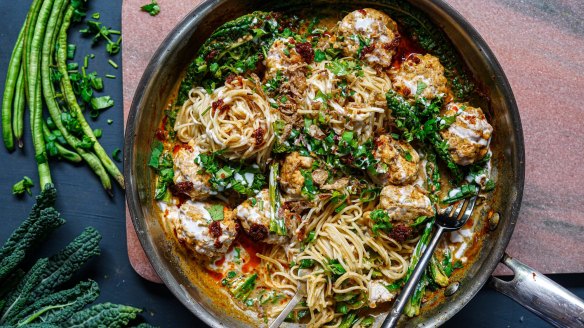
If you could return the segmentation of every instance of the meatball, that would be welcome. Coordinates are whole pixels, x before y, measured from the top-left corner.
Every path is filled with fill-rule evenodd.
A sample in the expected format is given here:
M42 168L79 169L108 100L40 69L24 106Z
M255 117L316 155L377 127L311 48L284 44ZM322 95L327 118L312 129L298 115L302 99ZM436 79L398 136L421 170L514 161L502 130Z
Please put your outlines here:
M290 42L290 39L281 38L274 41L269 50L265 61L267 70L266 77L272 77L279 71L283 71L296 64L300 64L304 61L302 56L296 49L295 45Z
M391 293L385 286L389 284L382 280L371 280L368 285L368 304L370 308L375 308L378 304L390 301L394 298L395 294Z
M171 228L180 244L184 247L206 256L211 257L226 253L236 237L237 231L234 215L232 210L222 204L215 204L199 202L187 201L179 207L173 206L168 209L168 214L166 217Z
M449 103L441 116L450 116L457 115L455 122L446 129L440 132L443 138L448 142L450 154L455 162L460 165L469 165L481 159L488 153L490 140L493 130L492 126L488 123L482 110L481 109L458 103Z
M310 169L313 163L312 157L302 156L297 152L292 152L291 154L287 155L281 168L280 185L283 191L290 196L296 197L301 195L301 191L305 180L300 170L303 169Z
M214 193L210 185L209 181L211 177L209 174L203 172L199 173L202 169L195 162L195 158L197 157L198 153L189 148L182 148L174 154L173 163L174 161L174 176L173 180L175 184L179 184L189 182L189 188L182 193L183 194L188 196L194 200L202 200L208 197Z
M289 241L289 236L282 236L270 231L269 229L271 218L269 193L268 189L263 189L254 197L248 199L241 204L236 209L236 215L240 222L242 227L252 240L257 241L261 241L270 244L283 244Z
M437 57L428 54L424 55L416 54L410 54L397 71L393 71L393 85L396 90L405 96L411 98L418 96L431 100L441 94L448 94L447 80L444 74L444 68Z
M344 39L344 44L343 51L345 56L359 57L372 66L389 67L392 62L392 58L396 51L396 48L399 43L399 35L397 29L397 24L388 16L384 13L374 9L368 8L352 11L341 20L339 27L339 33Z
M421 216L433 216L434 214L430 199L425 195L419 186L413 185L398 186L388 185L382 189L380 197L380 208L386 210L389 216L392 221L410 222Z
M415 149L407 142L400 140L396 140L389 135L381 135L376 140L376 147L373 152L374 157L378 162L374 169L369 171L370 177L377 183L381 185L391 184L400 185L412 183L416 179L418 171L420 158Z

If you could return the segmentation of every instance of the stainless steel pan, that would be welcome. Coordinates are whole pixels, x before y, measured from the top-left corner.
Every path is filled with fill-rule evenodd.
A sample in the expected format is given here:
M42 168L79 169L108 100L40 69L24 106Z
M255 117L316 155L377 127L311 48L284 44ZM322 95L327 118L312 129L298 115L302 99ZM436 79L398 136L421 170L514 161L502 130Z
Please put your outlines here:
M489 113L495 130L493 144L497 149L498 186L491 206L499 213L500 221L487 236L475 262L458 285L449 287L452 294L441 304L418 317L400 322L405 326L435 327L445 322L469 302L489 279L496 289L519 302L553 324L559 326L584 327L584 303L576 297L547 278L506 255L505 250L510 239L518 216L524 183L524 144L519 114L510 86L495 56L474 28L452 8L440 0L429 1L411 0L412 4L427 14L449 37L477 79L486 87L491 106ZM124 162L128 205L140 241L159 276L180 301L197 316L212 327L245 327L246 325L227 315L186 278L170 251L162 230L154 216L154 204L152 200L152 188L153 174L147 165L151 143L169 96L200 45L220 24L239 16L257 10L343 5L351 7L372 7L382 9L388 6L388 1L361 1L293 0L284 2L259 0L210 0L193 10L169 35L154 55L140 82L130 111L125 138ZM515 271L515 279L509 283L490 276L500 261Z

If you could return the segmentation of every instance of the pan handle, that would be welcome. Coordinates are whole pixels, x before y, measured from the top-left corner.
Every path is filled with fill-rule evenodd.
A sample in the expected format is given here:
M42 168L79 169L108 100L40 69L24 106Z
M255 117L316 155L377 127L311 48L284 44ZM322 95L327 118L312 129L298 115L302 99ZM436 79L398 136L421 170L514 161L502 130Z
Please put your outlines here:
M505 254L501 262L511 269L515 275L512 281L507 282L495 277L491 277L491 285L498 291L514 300L553 325L557 327L584 327L584 301L575 295L545 276L519 261Z

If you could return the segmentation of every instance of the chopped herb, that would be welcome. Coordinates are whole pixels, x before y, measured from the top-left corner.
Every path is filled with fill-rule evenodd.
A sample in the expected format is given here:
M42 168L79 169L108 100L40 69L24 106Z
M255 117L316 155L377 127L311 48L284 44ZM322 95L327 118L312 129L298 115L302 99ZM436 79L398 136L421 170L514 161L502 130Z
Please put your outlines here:
M157 0L152 0L150 4L147 4L141 7L141 10L147 12L152 16L156 16L160 11L160 7L156 1Z
M114 121L112 119L108 119L107 122L108 125L111 125Z
M112 100L110 96L102 96L95 98L91 98L91 103L90 101L93 110L98 112L111 107L115 105L114 104L113 98Z
M299 261L299 267L303 269L306 269L311 268L315 265L315 261L312 259L303 259Z
M331 273L337 278L342 275L346 273L346 271L344 267L340 263L337 259L330 259L327 264L328 264L328 267Z
M102 39L106 40L106 51L111 55L115 55L120 51L121 47L122 38L121 36L114 42L111 38L112 35L120 35L122 32L108 28L101 23L97 21L92 21L90 20L85 23L87 24L86 28L79 30L84 35L92 35L92 43L96 44Z
M221 192L230 189L235 191L240 194L248 196L254 196L261 190L266 183L265 178L257 166L244 165L243 163L239 163L224 161L219 158L218 153L203 153L196 156L195 163L199 164L203 171L211 175L209 182L212 189Z
M26 176L24 176L22 180L19 181L13 185L12 190L13 195L21 195L25 193L25 192L29 194L30 195L32 195L30 188L34 186L33 180Z
M474 184L466 184L454 189L448 192L448 196L441 201L446 204L450 204L466 198L468 198L478 194L479 188Z
M383 231L387 233L391 231L393 227L390 222L390 218L388 214L385 210L381 209L377 209L370 212L370 218L374 223L372 230L375 235L378 235L379 230Z
M97 12L92 14L92 18L97 20L100 19L100 14L101 13Z
M117 77L115 75L107 74L104 76L107 78L114 79Z
M326 59L326 55L325 52L322 51L317 49L316 51L315 49L314 60L316 62L321 62L325 60Z
M95 143L91 138L86 135L83 135L83 138L77 143L77 147L87 150L92 149Z
M224 219L224 206L221 204L214 204L207 207L206 208L206 209L210 215L213 221L220 221Z
M68 44L67 47L67 59L71 60L74 59L76 50L76 45L74 44Z
M122 162L121 161L120 157L119 157L121 153L121 149L120 148L116 148L112 153L112 159L113 159L118 162Z
M108 62L111 66L117 69L118 68L118 64L116 64L113 60L109 59Z
M100 138L102 135L102 130L100 129L94 129L93 132L96 138Z

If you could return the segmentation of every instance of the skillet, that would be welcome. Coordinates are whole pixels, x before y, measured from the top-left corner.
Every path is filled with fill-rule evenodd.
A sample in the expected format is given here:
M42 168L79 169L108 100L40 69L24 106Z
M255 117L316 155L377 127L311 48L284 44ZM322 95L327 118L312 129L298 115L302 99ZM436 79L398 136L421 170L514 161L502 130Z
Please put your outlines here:
M505 254L505 250L512 235L519 212L524 184L525 156L522 130L518 109L510 86L497 59L477 31L451 7L440 0L427 1L411 0L410 3L423 12L439 27L443 30L456 48L474 76L484 88L490 101L488 112L495 132L493 142L497 150L497 188L490 204L499 220L490 222L490 229L475 260L462 279L449 287L445 301L416 317L400 321L401 326L435 327L447 321L471 300L485 283L489 282L495 289L512 298L556 326L584 327L584 302L546 277ZM147 164L150 153L152 140L170 96L180 80L182 73L193 59L198 48L215 29L227 21L256 10L283 10L329 6L344 6L356 8L372 7L390 13L401 0L356 1L340 0L290 0L285 2L253 0L208 0L192 11L175 27L153 56L138 86L131 108L126 129L124 159L127 199L132 220L141 243L156 272L171 291L187 308L211 327L249 327L237 319L228 315L217 306L201 291L192 284L174 259L162 228L158 223L151 187L154 176ZM512 281L504 281L490 276L500 262L508 266L516 274Z

